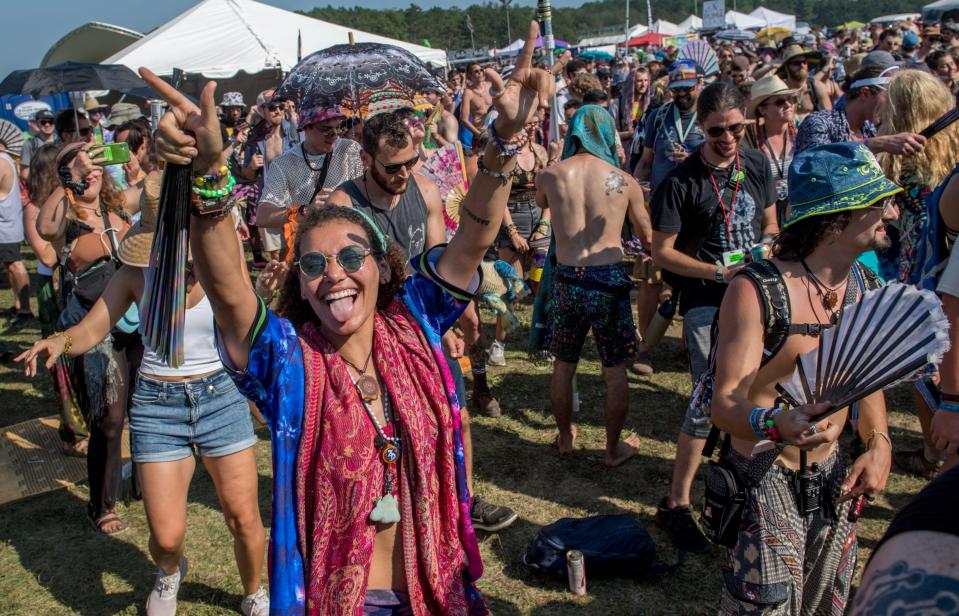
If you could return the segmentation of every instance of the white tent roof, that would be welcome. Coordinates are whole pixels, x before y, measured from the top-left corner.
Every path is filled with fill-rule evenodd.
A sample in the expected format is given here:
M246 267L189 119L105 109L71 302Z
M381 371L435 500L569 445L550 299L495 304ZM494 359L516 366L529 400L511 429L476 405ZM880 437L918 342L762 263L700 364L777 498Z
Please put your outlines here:
M628 33L628 40L642 35L649 31L649 29L646 25L640 24L631 27Z
M792 30L796 29L796 16L771 10L764 7L758 7L748 15L764 21L764 27L780 27Z
M333 45L349 42L348 33L352 30L355 42L372 42L392 44L410 51L422 60L438 65L446 65L446 54L444 50L428 48L340 26L250 0L204 0L146 36L103 61L107 64L123 64L134 69L144 65L160 75L170 75L175 68L213 78L228 78L242 70L248 73L256 73L269 68L279 68L288 72L297 62L298 36L302 36L303 57L314 51Z
M726 12L726 24L740 30L762 28L766 27L765 21L737 11L730 10Z
M685 32L693 32L703 27L703 22L702 18L696 15L690 15L677 25Z
M680 28L678 25L668 21L659 19L655 21L652 28L651 32L672 36L680 35L686 33L686 31Z
M50 47L40 64L41 67L51 66L68 61L98 63L106 57L123 49L144 36L142 33L123 27L101 22L89 22L77 28L66 34Z
M895 23L903 21L909 21L918 19L921 15L918 13L904 13L902 14L894 14L881 16L871 19L869 23L876 23L880 24ZM930 7L937 8L933 5L938 5L949 6L949 3L940 1L924 7L924 9Z
M617 35L611 35L596 37L592 37L581 39L576 45L577 48L583 49L603 47L613 46L624 43L626 39L622 33Z

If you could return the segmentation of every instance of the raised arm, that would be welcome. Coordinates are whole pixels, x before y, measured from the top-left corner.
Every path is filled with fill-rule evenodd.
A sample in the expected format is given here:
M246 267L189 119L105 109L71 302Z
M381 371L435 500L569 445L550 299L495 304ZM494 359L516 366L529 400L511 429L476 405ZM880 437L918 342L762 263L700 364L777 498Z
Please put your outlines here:
M510 182L506 176L515 166L515 157L501 158L495 140L491 139L480 160L487 170L476 175L462 204L459 227L437 265L438 272L446 281L460 288L465 288L473 277L487 248L492 244L498 232L509 194ZM555 85L552 76L543 70L533 69L531 61L539 29L536 22L531 22L524 47L518 58L508 85L504 88L499 75L493 70L486 70L487 78L493 83L497 95L493 99L498 115L494 125L497 134L504 142L517 135L535 115L540 106L548 106Z
M247 337L256 314L258 301L241 265L242 256L232 217L202 218L194 216L191 222L190 238L195 272L212 305L218 329L233 365L241 370L246 368L249 352L249 341ZM179 164L193 164L194 175L212 175L224 165L222 139L214 101L215 82L208 82L201 95L202 110L149 70L141 67L140 74L164 99L171 107L161 120L157 141L159 153L168 161Z

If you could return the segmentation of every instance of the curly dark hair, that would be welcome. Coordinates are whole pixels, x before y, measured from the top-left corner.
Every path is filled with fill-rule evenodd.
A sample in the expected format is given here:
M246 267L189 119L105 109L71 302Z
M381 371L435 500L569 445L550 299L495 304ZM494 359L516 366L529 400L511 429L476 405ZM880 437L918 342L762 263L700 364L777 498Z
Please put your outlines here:
M376 156L379 151L381 138L383 140L383 144L395 149L405 148L410 142L411 138L403 119L396 111L377 114L370 118L363 124L361 140L361 147L372 156Z
M825 241L835 237L846 228L851 219L852 213L847 211L829 215L812 216L796 222L781 230L779 234L775 237L772 249L773 255L784 261L798 261L806 258L821 244Z
M406 276L407 261L401 248L387 237L385 252L380 249L376 233L368 220L351 207L329 206L311 211L304 222L299 225L295 239L293 262L297 262L301 256L300 243L305 233L332 221L344 221L352 223L362 228L374 258L378 260L385 260L391 272L389 281L379 284L376 305L378 309L384 309L390 304L401 287ZM310 322L318 322L317 316L308 302L302 298L298 272L293 268L286 277L279 297L278 314L288 319L298 329Z

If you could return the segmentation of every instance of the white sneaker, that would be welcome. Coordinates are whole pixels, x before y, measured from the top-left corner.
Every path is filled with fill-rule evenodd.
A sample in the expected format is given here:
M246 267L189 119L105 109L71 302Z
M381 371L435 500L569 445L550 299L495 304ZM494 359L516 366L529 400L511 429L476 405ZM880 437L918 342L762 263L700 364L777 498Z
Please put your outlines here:
M241 613L245 616L269 616L270 608L270 602L268 592L261 586L255 594L245 596L241 603Z
M178 572L167 576L162 570L158 570L154 587L147 599L146 606L146 616L175 616L177 609L177 596L180 585L186 574L188 566L187 560L185 556L180 559Z
M488 363L492 365L501 367L506 365L505 352L505 344L498 341L494 340L490 348L487 364Z

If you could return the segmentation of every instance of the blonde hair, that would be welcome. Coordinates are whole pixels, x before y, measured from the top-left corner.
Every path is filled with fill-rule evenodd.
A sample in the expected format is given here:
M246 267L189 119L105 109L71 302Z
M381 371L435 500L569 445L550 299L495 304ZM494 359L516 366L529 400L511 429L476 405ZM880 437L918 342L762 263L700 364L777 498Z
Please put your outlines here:
M879 111L881 119L880 134L889 135L904 132L919 133L954 106L955 101L949 89L933 75L920 70L904 70L897 73L888 84L885 103ZM914 178L919 185L937 187L952 170L959 147L959 125L953 124L927 141L922 151L912 155L895 156L882 153L877 157L887 177L898 182Z

